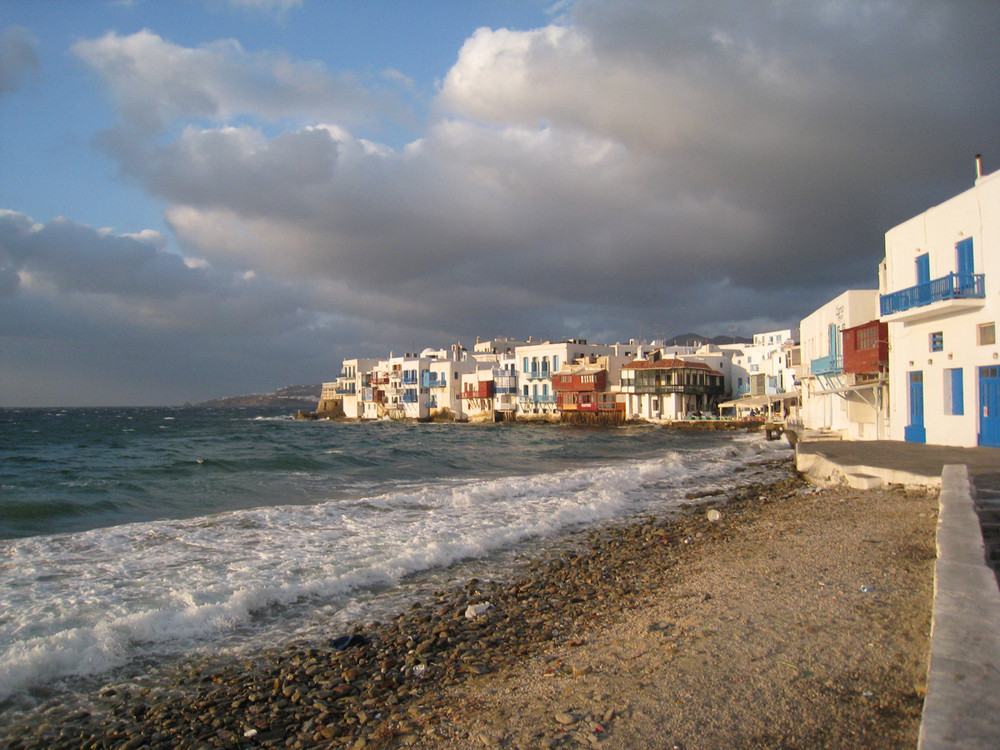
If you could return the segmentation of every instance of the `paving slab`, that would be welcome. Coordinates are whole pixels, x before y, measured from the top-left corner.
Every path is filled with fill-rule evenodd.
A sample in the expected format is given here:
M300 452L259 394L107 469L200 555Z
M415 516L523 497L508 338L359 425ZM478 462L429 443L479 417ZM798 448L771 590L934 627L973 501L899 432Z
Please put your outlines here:
M938 446L891 441L799 441L796 445L796 467L809 479L820 484L851 483L859 476L876 477L884 482L940 488L935 575L935 592L927 689L920 731L919 750L1000 749L1000 524L995 523L1000 495L1000 449Z

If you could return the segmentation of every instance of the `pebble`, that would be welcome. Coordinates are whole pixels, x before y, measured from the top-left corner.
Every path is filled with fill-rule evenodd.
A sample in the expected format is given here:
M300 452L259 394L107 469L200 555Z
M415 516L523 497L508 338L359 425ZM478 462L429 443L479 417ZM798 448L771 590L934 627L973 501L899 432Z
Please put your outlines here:
M523 577L504 583L475 579L438 593L387 623L356 630L357 644L339 651L329 641L297 642L255 654L252 661L226 661L208 657L154 678L153 688L127 683L106 685L89 698L87 710L54 702L0 727L0 746L46 748L52 750L119 748L216 747L244 744L259 748L331 747L364 750L384 736L396 736L396 747L414 742L451 708L432 702L441 686L453 685L502 668L541 648L581 645L606 609L642 607L644 593L676 556L691 553L683 547L736 531L741 503L753 501L761 492L778 496L802 485L794 476L767 489L757 486L731 498L726 510L729 521L725 527L694 511L673 519L642 518L630 525L585 531L547 556L527 562ZM580 741L588 745L606 734L594 731L570 710L560 710L551 717L561 727L579 726ZM553 660L547 668L557 680L588 672ZM563 734L547 734L532 740L535 747L561 746ZM607 729L617 712L609 708L592 716Z

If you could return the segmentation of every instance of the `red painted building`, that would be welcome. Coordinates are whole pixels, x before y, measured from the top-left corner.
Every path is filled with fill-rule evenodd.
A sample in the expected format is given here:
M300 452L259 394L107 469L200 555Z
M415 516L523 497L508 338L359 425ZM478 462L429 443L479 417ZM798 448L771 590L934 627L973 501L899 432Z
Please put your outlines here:
M873 374L882 374L887 372L889 359L888 324L874 319L867 323L843 330L843 372L860 375Z

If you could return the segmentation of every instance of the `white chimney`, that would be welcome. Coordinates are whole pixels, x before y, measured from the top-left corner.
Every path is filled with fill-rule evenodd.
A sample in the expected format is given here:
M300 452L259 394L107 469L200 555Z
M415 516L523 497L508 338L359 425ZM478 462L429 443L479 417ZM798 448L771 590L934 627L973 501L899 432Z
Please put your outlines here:
M983 168L982 155L977 153L975 157L976 165L976 179L977 183L982 178L983 174Z

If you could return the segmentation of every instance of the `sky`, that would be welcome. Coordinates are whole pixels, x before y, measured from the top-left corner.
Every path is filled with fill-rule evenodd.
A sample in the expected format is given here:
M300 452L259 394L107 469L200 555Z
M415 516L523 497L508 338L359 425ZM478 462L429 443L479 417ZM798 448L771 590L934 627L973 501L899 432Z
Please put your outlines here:
M413 0L0 0L0 406L169 405L336 379L341 359L473 344L477 337L585 338L600 343L686 333L741 335L788 328L846 288L875 288L887 230L974 185L976 153L990 173L1000 164L1000 4L993 0Z

